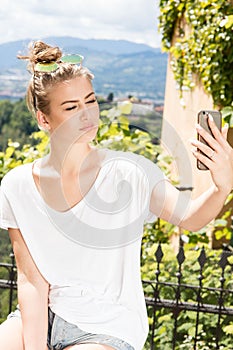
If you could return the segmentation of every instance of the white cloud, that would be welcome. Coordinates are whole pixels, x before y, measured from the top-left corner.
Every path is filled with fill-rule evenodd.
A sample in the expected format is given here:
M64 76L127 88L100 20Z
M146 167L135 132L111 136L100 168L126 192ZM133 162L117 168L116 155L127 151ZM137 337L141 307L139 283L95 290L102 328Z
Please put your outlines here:
M63 1L45 0L2 0L0 20L0 43L14 40L32 38L38 38L48 36L71 36L83 38L124 39L139 42L143 42L153 46L160 46L160 40L157 27L158 23L157 17L159 13L158 0L113 0L106 2L106 0L67 0Z

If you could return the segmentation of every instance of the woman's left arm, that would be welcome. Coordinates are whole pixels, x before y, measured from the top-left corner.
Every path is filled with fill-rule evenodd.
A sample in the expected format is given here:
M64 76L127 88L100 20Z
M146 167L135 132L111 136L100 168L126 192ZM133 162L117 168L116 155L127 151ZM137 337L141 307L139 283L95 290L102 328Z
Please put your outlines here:
M208 142L208 146L194 139L191 143L195 148L193 152L194 156L208 167L212 176L213 184L210 189L203 193L195 199L191 199L183 193L179 191L167 181L158 184L154 189L151 197L150 208L152 212L167 221L191 231L197 231L203 227L216 217L222 208L228 195L231 191L233 187L233 149L226 140L227 128L223 128L222 133L218 129L210 115L209 122L214 138L197 124L197 132ZM197 151L196 148L201 150L205 155Z

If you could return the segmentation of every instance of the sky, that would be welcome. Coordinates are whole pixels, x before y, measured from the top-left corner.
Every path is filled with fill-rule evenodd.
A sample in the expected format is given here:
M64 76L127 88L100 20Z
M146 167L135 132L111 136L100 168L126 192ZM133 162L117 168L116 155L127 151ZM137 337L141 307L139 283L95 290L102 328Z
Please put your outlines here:
M158 30L159 0L1 0L0 19L0 44L2 43L24 39L38 39L50 36L70 36L85 39L122 39L140 43L144 43L154 47L160 47L160 37Z

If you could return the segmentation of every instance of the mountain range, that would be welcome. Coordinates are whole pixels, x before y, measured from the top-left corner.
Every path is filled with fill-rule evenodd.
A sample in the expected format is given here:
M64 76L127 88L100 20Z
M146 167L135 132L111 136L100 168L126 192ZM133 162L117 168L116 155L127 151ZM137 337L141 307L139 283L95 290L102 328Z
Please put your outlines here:
M105 96L111 93L118 97L123 97L132 95L140 99L150 99L156 101L163 101L164 96L167 61L167 54L161 52L160 48L154 48L144 44L139 44L124 40L112 40L82 39L70 37L48 37L40 39L50 44L61 47L64 53L81 53L85 58L83 64L89 68L95 75L94 83L94 87L97 94ZM31 39L22 40L0 44L0 97L22 97L25 93L26 83L28 79L28 73L26 73L25 62L17 59L16 57L18 53L25 54Z

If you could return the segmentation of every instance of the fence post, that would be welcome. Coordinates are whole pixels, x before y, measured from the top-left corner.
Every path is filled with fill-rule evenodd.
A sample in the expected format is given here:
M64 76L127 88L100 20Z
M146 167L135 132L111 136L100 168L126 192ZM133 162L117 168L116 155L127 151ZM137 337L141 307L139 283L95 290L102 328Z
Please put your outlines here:
M196 350L197 344L198 331L199 321L200 307L202 300L201 294L202 292L203 284L202 286L203 274L203 268L205 264L206 260L206 256L204 247L203 247L200 254L198 258L198 262L200 266L200 273L198 277L199 281L199 286L197 296L197 309L196 322L195 331L194 346L194 350Z
M219 349L219 343L221 336L221 328L220 326L222 313L222 309L224 306L224 292L225 274L225 269L229 262L228 261L228 256L227 252L223 250L220 261L219 262L219 266L221 267L222 271L220 279L219 278L220 284L220 293L218 301L219 309L218 317L218 321L216 329L216 349Z
M157 264L157 268L155 272L156 279L156 283L153 294L154 299L153 308L153 321L151 331L151 342L150 347L151 345L151 350L154 350L154 336L156 320L156 302L159 298L159 282L160 268L160 264L164 254L163 254L161 246L161 243L159 243L158 247L155 254Z
M10 288L9 299L9 312L10 314L12 310L13 298L14 284L15 278L15 260L14 255L12 252L10 255L11 261L11 265L9 273Z
M177 255L177 259L179 266L179 270L176 274L177 280L176 299L176 305L173 311L174 319L175 317L174 323L173 342L173 348L171 349L175 350L177 334L177 326L178 328L177 321L180 310L179 307L180 301L180 297L181 293L180 293L182 274L182 265L185 259L184 251L183 246L180 246L179 251Z

